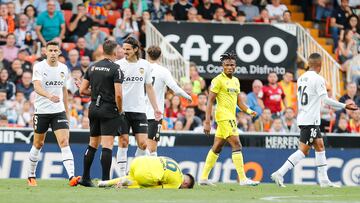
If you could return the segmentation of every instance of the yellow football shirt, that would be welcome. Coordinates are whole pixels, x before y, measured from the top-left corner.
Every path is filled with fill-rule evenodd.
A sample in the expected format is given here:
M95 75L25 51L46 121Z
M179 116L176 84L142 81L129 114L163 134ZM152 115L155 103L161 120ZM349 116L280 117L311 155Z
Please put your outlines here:
M238 79L234 76L230 79L231 78L227 77L223 72L217 76L212 80L211 85L210 91L211 91L217 94L216 98L217 106L215 112L215 119L218 123L218 121L227 120L236 120L236 110L238 94L240 93L240 84Z

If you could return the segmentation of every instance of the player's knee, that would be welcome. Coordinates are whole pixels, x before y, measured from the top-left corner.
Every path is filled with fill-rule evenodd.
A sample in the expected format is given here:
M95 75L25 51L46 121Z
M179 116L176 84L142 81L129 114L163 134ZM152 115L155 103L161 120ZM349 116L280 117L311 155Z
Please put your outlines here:
M35 148L40 149L44 146L44 141L36 141L38 142L34 142L33 144Z
M147 144L146 141L141 141L138 143L138 147L143 150L145 150L147 148Z
M68 146L69 146L69 140L67 139L63 139L59 140L59 143L58 143L61 148Z
M212 150L215 154L219 154L221 152L222 148L223 147L218 146L214 146L213 145Z
M119 136L119 141L118 145L121 147L128 147L129 141L129 139L125 137Z

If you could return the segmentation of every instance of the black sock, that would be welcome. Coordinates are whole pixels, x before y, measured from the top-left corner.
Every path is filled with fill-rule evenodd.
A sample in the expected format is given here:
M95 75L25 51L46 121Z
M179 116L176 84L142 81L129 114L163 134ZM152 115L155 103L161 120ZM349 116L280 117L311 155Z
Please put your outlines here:
M88 146L84 155L83 166L83 174L82 178L85 179L90 179L90 170L92 163L94 159L94 155L95 155L97 149L90 146Z
M101 160L102 170L102 180L109 180L110 178L110 171L112 160L112 150L107 148L102 148Z

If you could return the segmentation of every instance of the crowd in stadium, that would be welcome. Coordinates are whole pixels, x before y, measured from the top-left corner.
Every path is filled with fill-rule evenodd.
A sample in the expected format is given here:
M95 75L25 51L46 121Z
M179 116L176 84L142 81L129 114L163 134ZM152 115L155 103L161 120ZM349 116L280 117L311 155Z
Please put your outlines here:
M177 1L173 0L126 0L110 1L92 0L84 2L80 0L71 1L67 0L2 0L0 6L0 127L32 127L33 105L35 92L32 82L32 65L43 59L44 45L49 41L54 40L62 43L61 62L65 63L71 72L67 85L69 92L69 102L71 111L70 128L89 129L88 113L89 97L80 95L74 81L80 79L92 62L102 59L102 43L107 39L114 39L121 45L124 39L129 36L137 37L145 48L145 20L151 20L201 22L227 22L292 23L291 12L278 0L181 0ZM339 100L344 103L351 99L360 106L360 97L356 91L360 82L360 58L358 54L360 46L360 21L356 8L360 7L360 2L355 0L303 0L299 2L303 8L314 7L315 15L308 14L308 9L304 9L305 16L315 22L315 27L321 28L325 18L331 17L331 27L334 49L343 71L348 73L346 92ZM243 101L259 114L254 119L242 112L237 112L238 131L277 132L299 132L296 122L296 84L293 72L287 72L279 82L277 74L269 74L267 81L254 80L252 86L252 91L247 94L243 92ZM169 92L166 97L163 127L166 130L203 132L208 88L205 81L198 73L195 64L191 62L190 79L183 78L180 82L181 86L193 99L192 103ZM334 110L324 105L322 109L322 130L328 132L360 132L360 110L352 112ZM124 58L121 46L118 50L118 58ZM333 97L329 85L328 89L329 97ZM212 127L217 128L215 122Z

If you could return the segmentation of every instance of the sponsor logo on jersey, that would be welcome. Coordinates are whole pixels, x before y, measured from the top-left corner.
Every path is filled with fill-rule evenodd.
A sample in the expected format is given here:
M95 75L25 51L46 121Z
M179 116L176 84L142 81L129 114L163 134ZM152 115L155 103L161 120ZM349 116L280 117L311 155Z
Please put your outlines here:
M98 71L102 71L109 72L110 70L110 68L104 67L94 67L94 70Z
M230 93L236 93L237 91L237 89L235 88L227 88L227 91Z
M129 82L134 82L143 81L143 77L125 77L124 81Z
M139 126L142 127L147 127L149 125L146 123L139 123Z
M64 81L46 81L45 84L47 86L63 86L64 85Z
M63 123L63 122L67 123L69 121L65 119L61 119L63 120L57 120L58 123Z
M139 71L141 75L144 75L144 68L139 68Z

